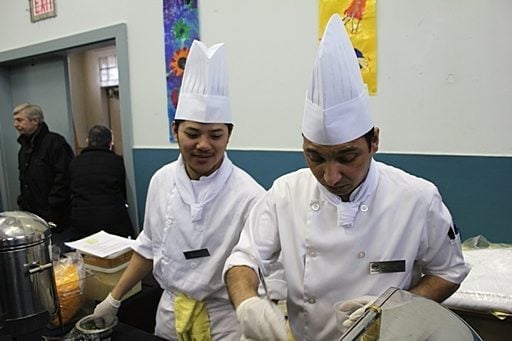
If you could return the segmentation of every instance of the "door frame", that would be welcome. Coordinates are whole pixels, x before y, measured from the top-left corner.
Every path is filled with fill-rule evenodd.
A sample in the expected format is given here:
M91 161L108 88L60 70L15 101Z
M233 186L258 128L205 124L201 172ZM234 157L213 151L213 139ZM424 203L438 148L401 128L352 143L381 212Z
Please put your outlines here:
M10 83L7 72L3 72L5 67L11 63L28 58L35 59L42 56L63 51L98 44L110 40L114 40L118 65L121 120L123 155L126 170L129 211L137 233L139 232L135 181L133 159L133 138L130 83L129 75L127 26L124 22L115 25L77 34L6 51L0 53L0 94L9 91ZM3 209L13 209L12 204L16 202L16 198L9 198L6 190L0 192ZM18 181L18 179L8 179L4 170L0 165L0 187L7 188L7 181ZM0 112L10 113L14 104L8 102L13 100L9 99L0 104ZM6 144L0 136L0 160L2 160L6 146L12 146L13 142ZM0 127L0 131L9 127Z

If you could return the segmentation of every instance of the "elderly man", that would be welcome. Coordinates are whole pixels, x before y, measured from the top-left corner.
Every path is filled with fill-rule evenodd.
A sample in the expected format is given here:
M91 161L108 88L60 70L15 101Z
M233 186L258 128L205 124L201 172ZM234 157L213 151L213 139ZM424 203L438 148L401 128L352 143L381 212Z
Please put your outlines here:
M257 295L258 273L267 274L270 264L281 252L288 289L287 304L291 331L296 340L334 340L341 337L343 325L348 326L355 318L354 314L390 287L398 287L437 301L442 301L453 293L468 273L468 268L463 259L458 233L436 187L432 183L372 159L379 146L379 129L373 126L367 92L362 80L356 57L340 16L335 15L330 20L320 44L311 83L307 93L302 129L304 154L308 167L278 178L269 191L254 207L241 235L240 240L225 264L224 277L245 337L252 340L287 340L283 316L273 303ZM340 321L336 319L335 309L339 311Z
M13 111L14 126L19 133L18 142L21 146L18 154L19 168L20 192L18 199L19 209L34 213L46 220L52 227L52 239L56 245L61 246L65 239L64 231L68 228L70 213L70 186L69 165L74 156L73 150L63 136L50 131L44 120L43 110L37 105L25 103L16 107Z

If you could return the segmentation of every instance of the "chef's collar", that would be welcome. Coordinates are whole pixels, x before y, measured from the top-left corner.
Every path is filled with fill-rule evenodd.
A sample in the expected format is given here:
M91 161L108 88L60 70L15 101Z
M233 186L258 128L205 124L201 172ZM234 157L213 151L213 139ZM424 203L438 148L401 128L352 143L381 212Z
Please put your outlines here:
M366 200L367 200L369 196L373 193L377 185L378 177L375 162L372 158L369 168L368 173L366 177L363 181L350 195L349 200L352 202L356 202L361 203Z
M343 202L339 196L330 192L322 185L318 181L318 187L326 200L337 208L337 225L344 227L352 227L359 211L367 211L369 208L369 201L374 193L378 183L378 172L376 168L375 162L372 158L368 173L365 179L350 195L350 202Z
M366 200L374 191L377 185L378 178L377 173L375 162L372 158L367 175L360 185L353 190L349 198L349 202L355 202L359 204ZM322 185L318 183L319 188L326 198L330 202L336 205L342 201L338 195L334 194L329 191Z
M216 197L225 185L233 170L233 165L225 152L221 167L207 177L202 177L197 181L191 181L186 172L183 158L181 154L178 158L175 176L176 187L184 202L190 206L191 210L191 217L193 222L201 220L203 213L203 207Z

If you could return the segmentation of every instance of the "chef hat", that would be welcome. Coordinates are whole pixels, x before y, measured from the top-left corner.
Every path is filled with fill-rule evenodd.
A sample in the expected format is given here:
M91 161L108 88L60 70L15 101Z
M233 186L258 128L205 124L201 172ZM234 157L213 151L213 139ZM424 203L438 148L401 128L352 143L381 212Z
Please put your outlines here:
M315 143L325 145L333 145L345 143L361 137L373 127L372 119L369 104L369 98L366 87L363 83L358 61L353 47L340 17L336 14L330 18L323 35L318 51L314 66L311 83L306 95L302 129L303 135L309 140Z
M233 123L230 106L230 101L228 95L228 78L225 58L224 43L214 45L209 48L202 42L194 40L191 46L186 63L175 116L176 120L189 120L204 123Z

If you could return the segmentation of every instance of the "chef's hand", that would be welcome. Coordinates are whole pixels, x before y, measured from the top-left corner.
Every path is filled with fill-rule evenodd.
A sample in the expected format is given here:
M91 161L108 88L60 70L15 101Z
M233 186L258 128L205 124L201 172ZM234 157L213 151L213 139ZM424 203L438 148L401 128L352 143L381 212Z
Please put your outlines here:
M102 302L98 304L94 310L93 314L93 318L98 325L103 319L105 327L111 325L119 309L121 302L117 300L112 297L111 292Z
M236 314L241 326L243 335L242 339L250 340L287 341L287 333L285 325L285 318L277 305L266 299L255 296L242 301L236 310Z
M362 315L371 304L376 300L377 296L362 296L351 300L339 302L335 304L334 308L336 313L336 317L338 329L344 332L356 322Z

